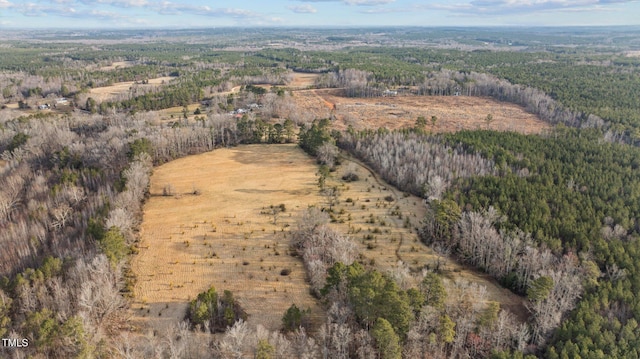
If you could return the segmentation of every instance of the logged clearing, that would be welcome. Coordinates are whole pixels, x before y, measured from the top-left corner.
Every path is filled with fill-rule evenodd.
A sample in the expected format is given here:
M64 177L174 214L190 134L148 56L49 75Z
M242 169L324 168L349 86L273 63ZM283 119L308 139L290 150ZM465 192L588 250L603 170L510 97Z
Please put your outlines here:
M158 77L160 78L149 79L147 84L143 84L140 82L129 81L116 83L110 86L92 88L89 93L91 97L100 102L109 100L130 92L134 92L138 89L142 91L156 88L173 80L176 77Z
M295 145L246 145L179 159L154 169L151 181L151 198L145 203L139 251L133 262L133 269L137 277L133 314L141 325L158 331L183 319L189 301L213 284L219 292L230 289L249 314L248 322L253 325L260 324L271 330L279 330L282 315L291 304L312 309L313 322L316 326L323 321L323 308L310 294L303 262L289 255L290 232L304 209L311 205L328 206L328 197L319 196L315 162ZM404 194L387 184L365 165L347 156L326 183L339 189L338 203L334 206L335 228L351 237L358 246L362 261L385 273L395 272L404 263L415 274L408 284L415 286L421 270L439 267L445 278L450 300L457 301L459 287L466 282L486 287L487 301L496 301L522 319L526 317L522 298L501 287L488 276L458 264L453 260L439 256L419 241L416 231L425 215L425 206L420 198ZM361 180L347 184L340 179L348 167L355 168ZM275 218L269 213L270 206L284 204L287 210ZM171 196L161 195L168 184L174 189ZM291 269L291 275L281 276L282 269Z
M298 106L314 114L315 118L334 118L333 126L338 129L345 129L351 124L356 130L384 128L391 129L414 127L417 117L424 116L427 120L427 130L435 132L453 132L463 130L488 129L500 131L511 131L529 134L540 133L550 128L550 125L542 121L535 115L527 112L520 106L487 98L463 96L401 96L366 98L349 98L341 96L342 91L338 89L313 89L294 92L294 100ZM432 116L437 116L436 126L430 125ZM494 120L488 124L485 120L490 113Z
M151 197L144 206L139 254L134 258L133 269L137 276L135 291L134 316L154 329L161 329L183 318L189 301L213 284L220 294L224 290L230 290L249 314L249 324L261 324L272 331L280 327L282 315L294 303L301 308L311 308L313 316L319 321L324 315L318 303L309 293L304 267L300 259L288 255L289 245L288 226L293 225L303 209L320 201L315 176L317 169L316 163L295 145L249 145L220 150L179 159L156 168L151 179ZM284 204L287 210L276 218L266 213L270 206ZM168 183L174 188L175 196L162 196L163 189ZM291 275L281 276L282 269L291 269ZM200 195L193 195L194 188L200 191Z

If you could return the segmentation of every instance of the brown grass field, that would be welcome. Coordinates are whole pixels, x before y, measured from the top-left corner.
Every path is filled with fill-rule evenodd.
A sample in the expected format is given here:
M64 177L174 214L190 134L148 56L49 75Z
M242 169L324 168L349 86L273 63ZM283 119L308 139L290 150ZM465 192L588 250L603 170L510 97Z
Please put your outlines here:
M405 96L366 98L349 98L341 96L341 90L331 89L294 91L294 98L297 105L314 114L316 118L336 118L333 124L336 129L346 129L349 124L356 129L376 129L380 127L391 129L405 128L414 126L417 118L422 115L428 120L427 130L435 132L453 132L462 130L489 129L500 131L512 131L529 134L542 132L551 127L548 124L538 119L536 115L526 112L522 107L508 103L500 102L487 98L460 96ZM435 127L431 126L430 118L435 115L437 119ZM488 125L485 120L490 113L494 120Z
M92 88L89 92L90 96L94 98L95 100L100 102L109 100L119 95L128 93L133 86L143 89L156 87L169 82L175 78L173 77L161 77L159 78L149 79L147 84L136 83L131 81L116 83L110 86Z
M141 322L149 322L152 328L158 329L183 318L189 300L213 284L218 291L231 290L249 314L249 323L259 323L272 330L279 328L284 311L293 303L302 308L311 308L313 314L320 318L322 312L316 300L309 294L304 267L299 259L288 255L289 241L287 225L294 225L297 213L309 205L319 202L315 175L317 168L315 162L294 145L266 146L254 145L214 151L173 161L154 169L151 181L151 197L144 206L144 218L141 228L140 252L133 261L133 269L137 276L135 295L134 313ZM273 225L273 216L264 214L270 205L285 204L286 210ZM165 184L170 184L175 188L176 196L161 196ZM281 269L291 269L291 275L280 276ZM200 195L190 194L195 188L201 191Z
M213 284L219 291L230 289L248 312L250 324L260 324L272 330L279 329L283 313L293 303L300 307L312 309L314 325L321 323L324 310L309 293L304 266L299 259L288 255L289 240L288 232L304 209L311 205L326 206L327 199L319 195L314 161L294 145L246 145L179 159L156 168L151 180L151 198L145 203L139 251L133 262L133 269L137 276L133 314L141 326L159 330L182 319L189 300ZM426 213L420 198L404 195L381 180L365 166L354 159L346 158L327 184L340 188L339 204L334 208L337 229L351 237L358 246L363 261L384 272L392 271L401 260L414 272L433 267L440 261L451 299L456 300L456 289L461 282L477 283L487 288L488 300L496 301L522 317L522 299L506 290L485 275L464 267L447 258L439 258L433 251L418 240L415 230ZM340 178L347 166L356 166L361 181L344 183ZM269 205L285 204L287 211L279 216L274 226L272 216L267 214ZM162 196L163 187L169 183L175 188L175 196ZM293 270L289 276L281 276L280 271L285 268ZM202 192L193 196L194 188ZM394 200L386 201L388 195Z
M300 73L296 72L291 83L288 83L286 87L292 89L305 89L310 87L314 85L316 80L320 76L319 74L305 73Z

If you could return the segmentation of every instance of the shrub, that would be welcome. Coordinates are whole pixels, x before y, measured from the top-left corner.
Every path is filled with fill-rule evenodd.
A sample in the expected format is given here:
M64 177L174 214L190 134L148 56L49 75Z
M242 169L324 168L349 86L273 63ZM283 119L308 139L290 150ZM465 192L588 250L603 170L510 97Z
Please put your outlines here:
M231 326L240 319L247 320L247 313L242 309L230 291L225 290L222 298L219 297L213 285L206 291L198 294L197 298L190 302L186 318L191 324L194 327L198 326L203 329L207 323L211 333L224 332L227 327Z
M354 182L359 180L359 176L356 173L350 172L342 176L342 180L346 181L347 182Z
M286 311L282 319L283 324L283 328L285 332L291 332L303 326L306 330L309 324L309 320L310 308L306 310L301 310L293 303L290 308Z

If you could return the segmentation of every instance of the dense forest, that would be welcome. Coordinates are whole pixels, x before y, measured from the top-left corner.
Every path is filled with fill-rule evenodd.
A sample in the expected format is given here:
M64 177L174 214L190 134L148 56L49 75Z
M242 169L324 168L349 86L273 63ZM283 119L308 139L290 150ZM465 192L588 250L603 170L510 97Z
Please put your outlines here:
M0 46L0 261L0 338L29 339L28 348L0 347L0 355L15 358L53 358L242 357L250 352L256 357L409 358L522 358L526 356L553 358L638 358L640 345L640 206L640 107L640 58L628 55L640 47L633 29L578 29L580 36L566 39L566 28L494 31L490 29L381 29L273 30L257 31L185 30L150 32L161 39L116 43L148 32L87 33L85 37L59 32L45 34L17 32ZM248 327L245 313L234 293L212 287L191 301L183 324L151 338L136 338L127 315L135 275L130 267L153 166L176 158L239 144L296 142L320 163L319 176L329 176L341 156L336 147L360 159L395 188L422 197L428 213L417 228L422 241L439 252L489 275L525 301L527 313L512 313L498 305L482 306L483 288L459 287L454 301L445 289L440 271L383 273L361 259L349 237L331 228L331 208L309 208L292 231L292 250L305 266L311 293L323 302L328 314L320 328L311 328L304 308L291 307L283 316L282 332ZM358 131L333 129L331 118L315 118L296 106L288 89L295 72L319 74L313 88L340 88L347 97L382 97L390 88L405 96L480 96L517 104L554 127L540 136L481 130L434 134L424 118L411 128ZM90 91L121 82L133 82L127 91L103 100ZM37 109L62 98L69 103L49 111ZM176 118L161 111L176 107L184 109ZM165 83L148 87L149 79L167 78ZM413 275L421 279L415 284L400 279ZM199 331L219 333L205 338Z

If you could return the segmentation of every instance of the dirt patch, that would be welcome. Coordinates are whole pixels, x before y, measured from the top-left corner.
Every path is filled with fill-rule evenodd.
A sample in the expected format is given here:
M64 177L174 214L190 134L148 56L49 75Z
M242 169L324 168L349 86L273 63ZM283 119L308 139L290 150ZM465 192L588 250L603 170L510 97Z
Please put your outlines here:
M89 92L90 96L99 102L106 101L117 98L122 95L128 94L137 95L145 93L149 90L156 88L173 80L176 77L161 77L159 78L149 79L148 83L144 84L140 82L129 81L116 83L110 86L92 88Z
M436 132L453 132L462 130L489 129L501 131L512 131L529 134L542 132L551 127L536 116L527 112L521 107L513 104L501 102L488 98L461 96L407 96L364 98L349 98L341 96L341 91L333 89L307 90L294 92L294 98L297 105L314 114L315 118L333 118L335 128L345 129L350 125L357 129L375 129L382 127L393 129L413 127L419 115L425 117L428 123L426 130ZM486 118L490 114L494 118L488 125ZM434 127L431 123L432 116L436 116L437 120Z
M231 290L248 313L250 325L260 324L273 331L280 327L282 315L293 302L300 308L311 308L314 322L319 322L324 315L319 303L310 295L303 263L288 254L290 239L288 232L302 209L319 201L315 175L317 169L315 162L294 145L253 145L219 150L173 161L155 169L151 181L151 198L145 203L139 254L134 258L133 269L138 279L135 290L134 316L139 323L159 331L183 319L188 301L213 284L218 291ZM278 216L275 225L273 215L268 214L271 205L284 204L286 211ZM163 189L169 183L175 195L162 197ZM291 273L285 276L281 275L282 269L290 269ZM200 191L199 195L192 194L194 189Z

